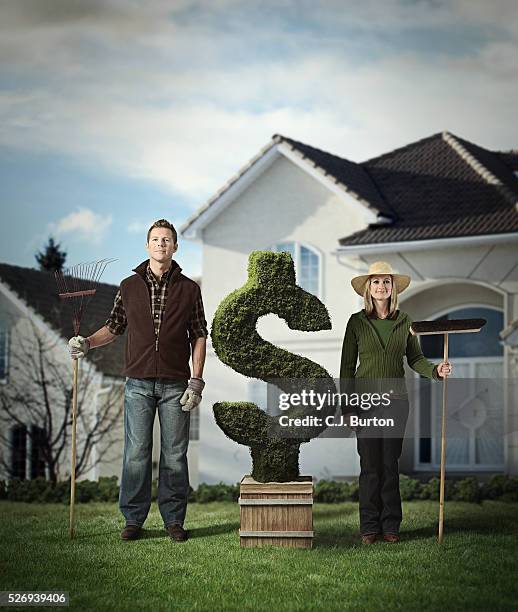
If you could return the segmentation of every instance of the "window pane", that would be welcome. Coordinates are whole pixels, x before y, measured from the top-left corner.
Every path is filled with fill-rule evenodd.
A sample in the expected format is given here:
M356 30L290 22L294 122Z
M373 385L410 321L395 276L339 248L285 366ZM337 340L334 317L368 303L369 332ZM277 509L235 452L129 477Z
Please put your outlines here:
M307 291L314 294L318 294L319 278L319 259L317 255L309 249L301 245L300 250L300 261L298 279L298 284Z
M11 428L10 435L11 464L10 477L14 479L25 479L26 473L27 441L27 428L23 425L17 425Z
M317 295L319 294L319 256L310 249L301 245L297 249L297 244L293 242L278 243L274 248L275 252L287 252L291 254L295 265L296 281L299 286L311 293Z
M45 462L43 452L46 439L45 430L35 425L32 425L30 439L31 446L30 475L31 479L39 477L45 477Z

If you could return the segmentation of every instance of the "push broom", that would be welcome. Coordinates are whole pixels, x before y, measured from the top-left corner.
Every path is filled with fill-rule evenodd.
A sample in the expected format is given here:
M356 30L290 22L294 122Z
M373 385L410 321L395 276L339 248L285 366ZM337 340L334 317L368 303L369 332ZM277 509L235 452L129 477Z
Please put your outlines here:
M55 271L55 277L58 288L59 297L68 301L72 306L74 336L79 336L81 321L88 304L96 292L99 281L107 265L115 260L105 259L96 262L79 264L63 271ZM72 424L72 440L70 476L71 480L70 495L70 513L69 532L70 538L74 538L75 532L75 505L76 453L76 430L79 364L79 359L73 359Z
M444 354L443 361L448 362L448 340L449 334L458 333L479 332L482 327L486 324L486 320L482 319L462 319L460 320L428 321L423 321L415 322L411 325L410 330L413 335L433 335L442 334L444 338ZM442 416L441 435L441 456L440 479L440 501L439 512L438 543L442 544L444 535L444 500L445 478L446 448L446 418L447 396L447 374L443 378Z

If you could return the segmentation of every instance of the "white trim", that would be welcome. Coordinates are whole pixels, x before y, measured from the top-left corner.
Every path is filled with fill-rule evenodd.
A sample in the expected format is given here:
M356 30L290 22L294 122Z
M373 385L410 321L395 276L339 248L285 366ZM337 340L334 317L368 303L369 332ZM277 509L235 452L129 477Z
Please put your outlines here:
M193 215L181 226L180 232L186 239L199 240L203 229L242 193L267 169L271 166L280 155L277 145L270 143L244 166L213 196Z
M452 134L447 131L443 131L442 135L442 139L474 170L488 183L492 185L502 185L502 182L492 173L457 140Z
M348 256L358 253L374 254L390 252L420 251L425 250L442 249L446 247L461 248L471 246L476 246L489 245L513 242L518 242L518 231L505 234L499 234L479 235L434 239L430 239L380 243L372 243L357 245L345 246L341 246L332 253L338 256L342 254Z
M498 186L500 190L509 201L518 206L518 196L510 189L479 160L462 145L451 133L444 131L442 135L443 140L452 147L459 156L476 172L489 184Z

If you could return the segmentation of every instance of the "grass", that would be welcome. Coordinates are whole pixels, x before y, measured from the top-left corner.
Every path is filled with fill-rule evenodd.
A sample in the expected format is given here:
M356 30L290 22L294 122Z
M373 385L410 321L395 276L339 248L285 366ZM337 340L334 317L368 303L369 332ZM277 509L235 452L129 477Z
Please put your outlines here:
M72 609L91 610L326 610L505 610L518 609L518 504L486 501L479 505L447 501L444 545L436 543L437 502L405 502L401 544L378 543L367 548L359 543L357 504L314 505L315 540L313 550L268 548L240 549L238 536L239 510L235 503L190 504L186 523L192 538L186 543L172 543L163 531L156 505L148 518L144 539L134 542L123 542L118 538L122 523L116 504L84 504L77 507L77 539L68 540L68 508L64 506L0 502L0 590L68 590Z

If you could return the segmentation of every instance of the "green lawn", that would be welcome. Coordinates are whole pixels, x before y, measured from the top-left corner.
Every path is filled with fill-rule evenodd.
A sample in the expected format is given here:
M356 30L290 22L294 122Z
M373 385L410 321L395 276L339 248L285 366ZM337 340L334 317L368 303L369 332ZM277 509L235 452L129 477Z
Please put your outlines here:
M66 590L70 594L71 608L85 610L270 610L455 610L518 610L518 504L486 501L481 505L446 502L445 544L438 546L436 539L437 502L405 502L401 544L378 543L368 548L359 544L357 503L333 505L317 504L314 508L315 541L313 550L267 548L261 549L240 549L238 536L239 514L237 503L190 504L186 521L192 537L187 543L172 543L164 533L155 504L146 524L145 538L135 542L123 542L118 538L122 523L116 504L84 504L77 507L77 536L73 542L68 539L68 507L60 505L37 505L1 502L0 551L0 590Z

